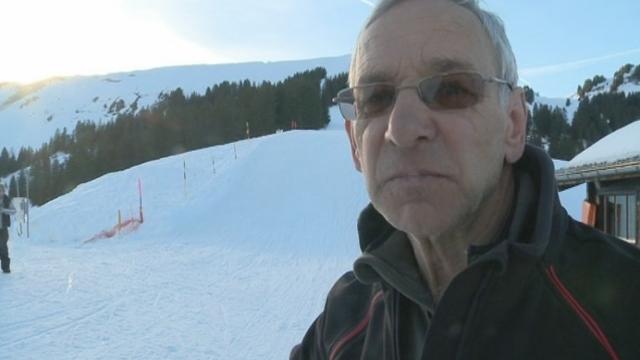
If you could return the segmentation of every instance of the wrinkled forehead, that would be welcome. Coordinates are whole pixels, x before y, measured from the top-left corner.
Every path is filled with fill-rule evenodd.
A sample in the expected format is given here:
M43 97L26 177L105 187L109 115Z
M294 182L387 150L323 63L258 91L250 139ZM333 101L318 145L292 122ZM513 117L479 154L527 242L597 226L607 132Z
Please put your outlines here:
M497 75L497 61L493 46L479 20L473 13L448 1L437 1L410 1L399 4L389 10L377 19L360 34L351 69L353 82L360 84L375 81L390 81L399 83L407 79L425 76L443 72L460 70L480 72L485 75Z

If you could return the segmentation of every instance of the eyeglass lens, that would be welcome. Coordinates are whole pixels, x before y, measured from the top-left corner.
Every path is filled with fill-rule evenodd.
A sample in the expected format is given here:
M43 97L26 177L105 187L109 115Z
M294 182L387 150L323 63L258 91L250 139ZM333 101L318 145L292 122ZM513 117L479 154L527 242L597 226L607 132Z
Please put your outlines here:
M481 100L484 90L484 80L479 74L469 73L459 73L426 78L420 81L417 86L421 100L433 110L447 110L468 108L476 104ZM385 114L393 105L398 91L392 84L372 84L345 90L351 92L352 101L338 102L342 115L347 119L354 120L360 118L366 119Z

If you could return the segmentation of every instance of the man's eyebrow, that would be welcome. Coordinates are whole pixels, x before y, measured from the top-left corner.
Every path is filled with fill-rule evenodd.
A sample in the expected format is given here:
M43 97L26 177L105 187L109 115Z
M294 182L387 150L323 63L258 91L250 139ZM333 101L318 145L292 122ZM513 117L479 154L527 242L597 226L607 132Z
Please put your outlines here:
M364 73L360 76L358 80L357 85L374 83L387 82L393 82L395 76L388 72L382 71L372 71Z
M470 62L465 60L446 57L435 57L437 58L432 58L423 63L424 75L435 75L441 73L456 71L472 71L476 69L474 65ZM397 77L396 75L386 71L374 70L362 74L359 78L357 84L358 85L383 82L393 82Z
M437 58L433 58L425 62L425 69L430 72L435 74L440 73L464 70L464 71L471 70L476 70L473 64L467 61L459 59L450 58L442 57Z

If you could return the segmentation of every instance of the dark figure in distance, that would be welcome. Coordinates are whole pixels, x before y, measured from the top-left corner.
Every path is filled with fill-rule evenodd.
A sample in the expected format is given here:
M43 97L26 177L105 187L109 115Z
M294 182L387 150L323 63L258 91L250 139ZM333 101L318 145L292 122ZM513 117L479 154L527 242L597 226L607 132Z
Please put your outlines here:
M8 229L11 224L10 215L14 215L16 211L11 202L9 196L5 194L5 188L3 184L0 184L0 216L1 220L0 229L0 265L3 273L10 273L10 261L7 244L9 239L9 234Z

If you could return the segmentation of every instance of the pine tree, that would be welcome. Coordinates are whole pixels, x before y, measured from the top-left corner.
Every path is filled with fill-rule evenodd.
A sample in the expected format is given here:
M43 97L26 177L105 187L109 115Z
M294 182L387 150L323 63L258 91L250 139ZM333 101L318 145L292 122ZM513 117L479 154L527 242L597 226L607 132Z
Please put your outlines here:
M631 78L629 79L636 82L640 82L640 64L638 65L636 65L629 78Z
M16 176L11 176L9 187L9 196L13 198L14 197L22 196L22 194L19 195L19 193L17 187L17 183L15 177Z
M527 103L532 104L535 100L535 94L533 90L533 89L528 86L525 85L524 88L525 99Z
M4 176L10 173L11 171L11 159L10 155L8 151L5 147L3 147L1 152L0 153L0 177Z
M181 88L160 95L157 102L148 108L142 108L136 112L128 111L122 112L125 103L118 98L112 105L112 112L118 114L114 121L100 125L87 121L79 122L71 134L65 129L56 132L51 139L36 151L30 148L21 148L17 159L7 150L0 153L0 171L23 169L31 167L30 176L21 171L18 183L29 181L32 191L32 201L38 205L71 190L77 185L109 172L124 169L140 163L189 150L225 143L245 138L247 122L251 130L251 136L260 136L291 127L292 120L302 128L317 129L326 125L329 119L328 114L328 86L346 86L347 73L342 74L328 82L324 68L317 69L295 74L275 84L266 81L258 85L247 80L239 82L224 82L207 88L204 94L192 94L186 97ZM66 154L68 158L65 162L57 160L56 153Z
M26 174L24 170L20 170L18 174L17 187L20 191L26 198L27 194L27 178Z
M618 90L619 86L623 84L624 80L623 73L619 73L614 77L610 90L611 92L615 92Z

